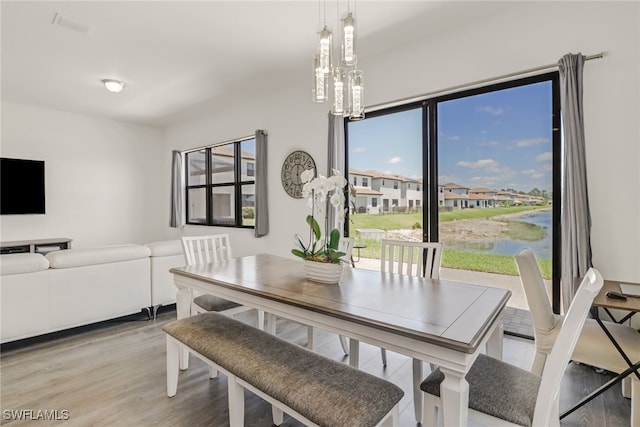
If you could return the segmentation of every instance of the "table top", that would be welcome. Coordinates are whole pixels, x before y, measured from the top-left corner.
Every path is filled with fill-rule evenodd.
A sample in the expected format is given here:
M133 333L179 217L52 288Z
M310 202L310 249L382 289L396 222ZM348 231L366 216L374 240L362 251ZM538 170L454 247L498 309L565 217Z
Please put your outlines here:
M172 273L199 281L272 300L416 339L467 353L473 353L485 337L504 308L511 294L509 290L462 283L428 279L370 270L345 268L339 284L329 285L308 281L305 277L303 262L267 254L241 257L217 264L196 265L170 269Z
M623 310L635 312L640 312L640 297L629 297L625 300L616 299L607 297L606 294L609 291L621 292L619 284L622 283L640 285L640 284L627 281L623 281L605 280L601 290L594 300L593 305L599 307L604 307L606 308Z

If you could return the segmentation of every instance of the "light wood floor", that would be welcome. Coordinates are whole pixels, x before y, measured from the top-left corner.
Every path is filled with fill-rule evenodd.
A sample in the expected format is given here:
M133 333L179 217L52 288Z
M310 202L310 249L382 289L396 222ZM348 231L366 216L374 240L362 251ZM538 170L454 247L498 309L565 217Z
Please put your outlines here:
M112 321L43 339L2 346L0 367L2 423L13 426L32 425L33 421L8 420L6 410L69 410L69 421L39 421L35 425L95 426L228 426L226 378L208 379L206 366L192 356L190 368L180 374L177 396L170 398L166 397L165 360L165 341L161 326L175 317L175 309L162 309L157 320L149 321L142 315ZM411 359L392 352L388 352L388 367L382 369L379 348L361 344L361 369L388 379L402 387L406 391L401 406L401 427L414 426L411 390ZM630 401L622 397L619 387L615 387L564 420L562 426L629 426ZM561 410L608 379L609 375L597 374L588 366L571 364L563 381ZM528 369L533 351L533 342L505 337L504 360ZM271 426L270 407L257 397L246 392L246 426ZM333 359L348 362L335 335L318 331L319 352ZM306 328L280 319L277 326L278 335L302 345L306 342ZM301 426L297 421L285 416L285 426ZM243 321L254 322L252 313L239 316Z

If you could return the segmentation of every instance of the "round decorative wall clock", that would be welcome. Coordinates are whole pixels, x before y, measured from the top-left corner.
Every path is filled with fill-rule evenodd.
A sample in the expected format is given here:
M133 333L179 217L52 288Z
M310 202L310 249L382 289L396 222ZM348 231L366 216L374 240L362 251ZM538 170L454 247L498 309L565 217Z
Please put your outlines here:
M300 176L305 170L313 169L315 177L316 164L312 157L304 151L297 150L291 153L284 160L281 173L281 179L284 190L292 197L297 198L302 198L302 190L303 184L301 181Z

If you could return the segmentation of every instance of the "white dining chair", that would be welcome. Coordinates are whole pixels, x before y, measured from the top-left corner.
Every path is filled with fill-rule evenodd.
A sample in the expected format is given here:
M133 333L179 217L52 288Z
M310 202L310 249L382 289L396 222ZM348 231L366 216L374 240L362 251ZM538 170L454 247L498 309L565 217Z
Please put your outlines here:
M424 277L434 279L439 279L442 251L442 244L438 242L412 242L381 239L381 248L380 269L382 273L388 272L412 276ZM420 384L422 380L422 361L414 358L412 362L413 390L413 396L420 396ZM422 410L420 400L414 400L414 405L416 420L420 419ZM351 339L349 352L359 354L358 349L353 347L359 346L359 341ZM387 365L386 349L381 348L381 354L383 366ZM436 367L432 364L432 371Z
M342 262L346 265L351 265L353 247L355 242L355 238L343 237L339 240L338 251L346 254L341 258ZM315 331L312 326L308 326L307 335L307 347L311 350L315 350ZM339 340L345 355L349 355L349 348L346 337L339 335Z
M182 236L182 244L187 265L196 265L212 263L218 263L230 260L232 256L229 234L223 234L196 236ZM228 316L232 316L247 311L252 310L252 308L208 294L196 294L192 291L190 307L191 315L207 312L216 312ZM264 311L258 310L257 327L262 330L264 329ZM212 368L210 368L210 377L214 378L218 373ZM184 367L188 362L185 361Z
M546 362L558 336L563 317L553 312L541 273L534 253L529 249L523 249L516 256L516 261L520 274L521 281L533 321L535 345L536 350L531 369L533 373L541 375L545 368ZM587 318L570 360L618 373L625 371L629 366L608 338L600 325L593 319ZM633 328L629 326L607 321L602 322L630 359L634 362L640 360L640 334ZM634 410L640 391L640 382L635 375L631 375L623 380L623 396L632 398L632 425L640 409ZM630 391L625 390L625 386L630 387Z
M579 288L563 322L556 341L548 357L542 377L499 360L480 354L465 377L469 385L469 417L484 425L491 426L532 426L536 427L559 426L559 393L562 378L586 319L587 313L595 297L603 286L603 280L599 272L593 268L588 271ZM422 384L424 409L422 421L422 426L437 425L437 408L441 407L440 388L445 376L439 368L430 374Z

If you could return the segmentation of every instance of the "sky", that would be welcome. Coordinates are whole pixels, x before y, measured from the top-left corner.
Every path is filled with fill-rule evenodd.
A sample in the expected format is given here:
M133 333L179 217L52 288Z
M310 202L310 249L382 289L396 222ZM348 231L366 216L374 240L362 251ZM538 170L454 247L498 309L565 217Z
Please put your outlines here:
M438 103L438 172L440 184L452 182L471 188L512 189L527 192L534 188L552 192L552 114L551 81L532 84ZM349 167L361 170L369 169L416 178L422 177L422 115L421 108L349 123Z

